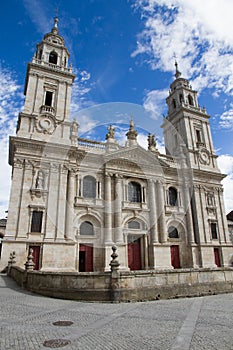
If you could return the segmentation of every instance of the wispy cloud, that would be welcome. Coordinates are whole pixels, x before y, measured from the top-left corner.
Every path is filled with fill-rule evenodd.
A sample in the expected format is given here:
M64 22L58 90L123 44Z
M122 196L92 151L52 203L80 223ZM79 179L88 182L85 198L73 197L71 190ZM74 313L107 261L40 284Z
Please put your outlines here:
M218 165L220 169L223 173L227 175L225 179L222 181L224 188L224 198L225 202L226 210L227 213L232 210L233 206L233 200L232 196L233 190L233 156L229 155L220 155L217 160L218 161Z
M8 151L9 135L14 135L15 133L17 116L22 107L23 101L23 87L19 85L11 72L0 64L0 79L1 83L0 90L0 150L1 148L0 157L1 170L0 175L0 217L5 217L5 211L8 207L8 203L10 188L11 168L7 163L8 155Z
M157 119L161 118L162 112L166 109L166 105L165 100L167 96L167 89L165 90L154 90L147 92L146 91L146 95L144 99L143 105L145 109L145 110L149 112L152 119Z
M233 130L233 104L231 104L230 109L224 112L220 117L220 127L224 128L225 129Z
M23 3L26 10L31 20L34 24L36 28L36 29L39 33L43 33L47 32L51 30L51 23L53 16L51 16L52 6L48 12L48 6L50 7L48 2L46 2L46 8L43 4L43 2L39 1L23 0ZM48 18L48 14L50 14L50 17L48 21Z
M90 73L85 70L81 71L77 69L72 70L76 76L72 89L71 104L71 117L75 117L75 114L82 109L84 109L94 105L94 102L92 101L88 98L88 94L90 91L92 87L92 85L89 81L91 77Z
M200 91L207 86L214 89L215 93L221 91L227 94L233 94L233 62L232 58L233 48L233 38L231 34L232 22L233 2L230 0L221 0L221 7L218 0L213 0L145 0L137 0L136 5L140 10L145 21L145 29L138 36L138 41L137 48L132 55L145 54L149 55L149 60L147 60L153 69L160 69L164 71L171 71L173 67L172 63L174 52L177 58L182 64L183 75L191 78L194 88Z

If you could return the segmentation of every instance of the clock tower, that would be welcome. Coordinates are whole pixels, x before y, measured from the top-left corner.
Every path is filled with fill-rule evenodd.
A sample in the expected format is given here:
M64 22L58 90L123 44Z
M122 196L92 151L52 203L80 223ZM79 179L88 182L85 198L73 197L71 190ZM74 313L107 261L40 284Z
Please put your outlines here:
M176 61L175 65L176 69L175 76L175 80L171 83L170 88L169 95L166 100L168 107L168 114L163 124L166 149L166 153L169 155L176 156L180 151L180 146L185 147L185 154L190 167L194 169L203 169L219 172L216 161L216 155L214 151L209 121L210 116L207 113L205 108L199 106L197 96L197 91L193 90L188 80L182 77Z
M170 86L169 95L166 100L168 107L168 113L163 123L165 146L167 155L173 157L179 165L179 177L181 181L185 200L185 216L188 223L189 230L192 234L191 248L193 259L193 266L203 266L210 267L217 263L218 259L226 260L222 263L227 265L226 258L229 253L230 240L226 221L223 197L223 189L220 181L226 176L221 174L217 164L217 157L214 151L209 120L210 116L207 114L206 109L199 106L197 96L197 91L193 90L188 80L182 77L176 61L175 79Z
M55 18L53 27L50 33L45 34L43 39L37 46L35 54L31 62L28 63L25 85L25 102L23 110L19 116L17 132L17 136L22 137L29 137L33 139L44 141L51 140L55 140L61 143L67 143L70 138L70 109L71 89L75 77L72 73L72 66L68 66L69 54L68 49L65 47L64 40L59 34L58 27L58 18Z

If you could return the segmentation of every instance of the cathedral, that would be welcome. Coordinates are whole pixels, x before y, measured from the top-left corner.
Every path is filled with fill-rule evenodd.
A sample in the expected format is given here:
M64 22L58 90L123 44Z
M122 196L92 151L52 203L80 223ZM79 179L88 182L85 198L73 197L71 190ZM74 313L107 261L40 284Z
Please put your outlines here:
M208 113L199 106L196 93L175 64L175 75L166 100L168 112L162 123L166 155L158 152L155 135L148 134L148 149L142 148L137 141L138 130L131 117L124 147L119 145L115 137L114 123L109 123L104 143L78 137L78 121L70 119L70 106L72 86L75 77L69 64L69 52L58 30L58 19L55 18L53 28L37 46L32 62L28 63L25 85L25 104L18 118L16 136L10 136L9 163L12 167L12 181L6 232L2 243L1 270L6 266L11 253L15 252L16 264L23 268L30 250L33 256L34 270L55 271L100 272L109 271L113 244L117 247L119 269L127 271L196 268L211 268L231 266L232 248L225 213L221 181L224 177L218 168L212 140Z

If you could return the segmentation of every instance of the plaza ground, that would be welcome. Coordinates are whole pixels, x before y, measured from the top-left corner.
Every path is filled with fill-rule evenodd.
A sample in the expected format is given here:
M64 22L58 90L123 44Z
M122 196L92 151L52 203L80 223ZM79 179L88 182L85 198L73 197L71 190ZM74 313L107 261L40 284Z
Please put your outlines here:
M154 301L150 302L112 304L108 303L88 303L49 298L30 293L22 289L8 276L0 274L0 325L1 329L0 344L0 350L45 350L51 348L63 348L67 350L109 349L114 350L128 349L179 350L233 350L233 333L232 329L233 319L232 307L233 303L233 294L223 294L204 297ZM52 324L58 321L72 321L70 326L59 326Z

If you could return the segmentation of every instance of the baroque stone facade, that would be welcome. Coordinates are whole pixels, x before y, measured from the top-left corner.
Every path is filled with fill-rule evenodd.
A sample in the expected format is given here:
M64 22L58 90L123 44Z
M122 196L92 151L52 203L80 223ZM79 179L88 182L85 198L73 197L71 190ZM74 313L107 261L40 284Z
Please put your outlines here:
M125 146L120 146L115 138L113 125L108 127L105 143L78 138L78 124L76 120L70 122L70 101L72 85L75 77L72 73L72 67L68 65L69 53L58 31L58 20L55 18L54 27L37 46L35 55L28 65L25 88L25 105L19 116L16 137L10 137L10 151L9 162L13 169L11 191L6 232L2 247L1 270L6 266L11 252L15 251L17 265L23 267L30 252L33 256L34 268L46 271L109 271L113 243L117 248L120 270L139 270L227 266L231 265L232 243L229 236L223 200L223 192L221 181L224 177L218 169L210 131L209 116L204 108L198 106L197 93L181 75L176 62L175 80L171 84L169 94L166 100L168 107L168 114L163 123L166 154L159 154L154 135L148 134L148 151L141 147L137 141L137 131L131 118Z

